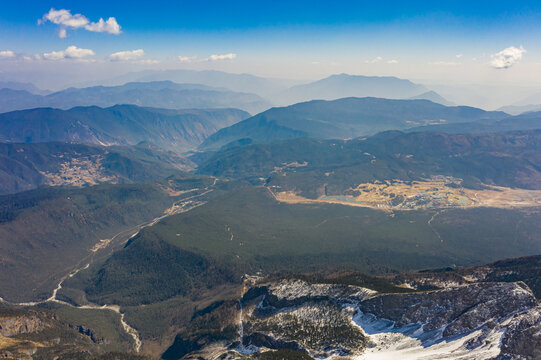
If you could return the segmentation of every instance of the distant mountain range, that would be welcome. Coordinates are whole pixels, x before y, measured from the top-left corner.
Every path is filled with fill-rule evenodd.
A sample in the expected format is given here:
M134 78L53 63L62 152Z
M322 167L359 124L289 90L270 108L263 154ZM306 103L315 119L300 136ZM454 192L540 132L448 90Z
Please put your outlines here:
M179 84L169 81L161 81L159 82L137 82L111 87L100 86L84 88L70 88L46 95L39 95L30 92L26 89L18 89L0 88L0 112L4 112L41 107L50 107L62 109L67 109L77 106L95 106L106 107L121 104L132 104L142 106L148 106L171 109L200 108L237 108L256 113L269 108L270 104L259 96L253 94L236 92L223 88L215 88L198 84Z
M128 82L143 82L166 81L173 81L179 83L187 83L200 84L208 86L226 88L233 91L257 94L263 97L267 97L287 89L288 87L301 82L292 80L265 78L249 74L236 74L213 70L205 70L201 71L180 69L178 70L146 70L138 72L131 72L114 78L109 80L99 82L99 84L118 85ZM83 84L80 86L88 86L89 84Z
M0 112L39 107L52 107L66 109L76 106L95 106L105 107L117 104L130 104L166 108L202 108L233 107L256 113L268 109L272 104L287 105L310 100L333 100L346 97L376 97L396 99L424 99L445 105L453 105L435 92L408 80L385 76L380 77L343 74L332 75L323 79L303 84L299 81L263 78L247 74L233 74L217 71L202 71L182 70L150 71L139 72L126 74L104 82L98 86L70 88L52 93L38 89L31 84L11 82L0 83Z
M179 152L195 148L207 137L223 127L231 125L248 117L250 115L242 110L232 109L185 110L172 110L140 107L133 105L118 105L108 108L93 107L78 107L67 110L44 108L17 111L0 114L0 142L18 142L22 143L55 141L105 145L132 145L145 141L151 142L162 148Z
M12 81L0 81L0 89L1 89L24 90L32 94L42 95L46 95L50 93L52 92L48 90L44 90L40 89L33 84L31 83L24 83Z
M506 112L510 114L517 115L526 113L531 112L536 112L541 111L541 104L530 104L526 105L510 105L501 107L499 110Z
M254 114L268 108L271 104L283 106L310 100L332 100L345 97L377 97L397 99L424 99L445 105L466 104L479 107L496 108L502 104L511 103L498 109L515 115L528 111L541 111L541 95L524 88L513 88L513 97L496 91L492 86L457 86L433 84L429 86L390 76L369 76L345 74L335 74L316 81L268 78L247 74L238 74L212 70L148 70L127 73L113 78L74 84L75 88L123 87L126 83L173 82L186 85L183 90L190 89L239 92L248 95L256 94L261 98L252 100L257 104L252 104L250 99L240 99L239 104L225 105L231 107L241 108ZM49 106L66 108L87 105L108 106L125 103L147 106L166 107L171 106L157 103L134 102L129 95L122 101L105 103L89 102L58 106L46 103L42 100L28 100L30 105L25 107ZM49 95L51 91L38 89L34 84L15 81L0 81L0 89L23 90L35 95ZM223 101L219 100L209 105L209 100L200 94L189 95L192 105L185 106L183 101L175 99L178 104L172 108L222 107ZM16 108L6 106L11 102L20 101L21 93L14 99L14 94L0 93L0 111L7 111L21 109L20 105ZM198 100L202 106L193 101L196 96L201 96ZM226 96L222 94L224 101L233 101ZM263 101L263 105L256 102Z
M315 100L333 100L348 97L367 97L396 98L398 99L409 98L429 91L422 85L415 84L408 80L401 79L394 77L384 77L338 74L313 82L306 84L294 86L283 92L279 96L281 103L294 103L302 101Z
M264 78L247 74L234 74L216 71L173 70L158 71L149 70L140 72L129 73L110 80L104 83L115 85L133 81L140 82L150 82L173 81L179 83L189 83L228 89L232 91L254 93L275 104L288 105L302 101L315 100L332 100L347 97L376 97L402 99L412 98L429 100L446 105L452 104L433 91L429 91L425 86L413 83L409 80L386 76L368 76L344 74L336 74L320 80L308 82L280 79ZM244 108L232 105L233 107Z
M509 116L502 112L488 112L480 109L469 107L448 107L425 100L394 100L378 98L345 98L332 101L316 100L279 108L273 108L229 127L222 129L205 140L201 147L203 149L217 149L233 141L248 138L256 142L269 142L282 139L305 137L311 137L325 139L343 139L374 134L381 131L403 129L424 125L501 119Z
M499 110L507 112L511 114L516 115L528 112L534 112L541 111L541 92L537 92L529 95L524 98L509 105L501 107Z

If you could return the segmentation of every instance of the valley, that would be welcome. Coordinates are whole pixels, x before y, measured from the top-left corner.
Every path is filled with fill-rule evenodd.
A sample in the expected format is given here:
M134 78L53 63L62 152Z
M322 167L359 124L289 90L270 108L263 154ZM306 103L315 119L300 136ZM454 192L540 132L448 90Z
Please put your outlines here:
M456 359L473 360L534 359L540 357L541 151L541 117L539 113L513 114L456 104L426 85L395 77L337 74L306 82L216 71L175 69L130 73L93 86L42 91L25 83L0 90L0 115L0 356L8 359L145 360L289 360ZM211 65L211 57L192 59L194 66Z
M169 208L164 211L162 215L152 220L122 231L116 234L109 239L101 240L91 249L89 254L80 261L84 265L75 269L61 279L56 288L52 291L52 295L43 301L21 302L16 303L7 301L0 296L0 303L11 306L22 307L35 307L43 304L52 303L83 310L111 311L119 315L119 321L125 333L131 337L133 341L133 348L136 353L140 352L141 342L138 332L125 321L125 313L121 312L119 305L99 305L88 303L81 305L72 304L62 300L57 297L62 288L64 281L75 276L81 271L88 269L95 262L109 255L103 253L107 251L112 254L113 248L120 248L128 241L136 236L142 229L154 225L166 217L191 210L196 207L205 203L198 200L214 190L211 188L216 185L217 179L214 179L213 183L207 187L202 189L191 189L190 194L177 201ZM10 348L19 344L15 341L7 338L4 343L0 343L0 351L6 348ZM40 347L45 348L50 345L44 344L34 344L34 347ZM26 343L24 347L29 346Z
M345 195L324 195L316 199L305 198L292 192L277 192L273 194L278 201L293 204L299 203L304 204L315 204L319 203L338 204L350 206L358 206L389 211L394 210L408 210L431 209L486 207L509 208L533 208L541 205L541 190L514 189L510 188L485 185L483 189L466 189L461 186L461 179L449 178L442 176L426 180L406 182L399 180L389 180L360 184L356 187L345 190Z

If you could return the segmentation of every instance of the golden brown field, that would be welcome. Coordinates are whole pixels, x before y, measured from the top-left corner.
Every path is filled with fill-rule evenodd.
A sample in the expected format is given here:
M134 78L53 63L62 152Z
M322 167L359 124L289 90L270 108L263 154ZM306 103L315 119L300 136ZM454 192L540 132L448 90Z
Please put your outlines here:
M279 192L274 194L278 201L289 203L331 203L372 208L386 210L411 210L429 208L444 208L459 207L463 208L478 207L493 207L502 208L525 207L541 206L541 190L516 189L503 187L489 186L481 190L474 190L460 187L460 179L439 176L427 180L406 182L398 180L377 181L373 183L363 183L347 191L347 195L330 195L322 196L317 199L308 199L291 192Z

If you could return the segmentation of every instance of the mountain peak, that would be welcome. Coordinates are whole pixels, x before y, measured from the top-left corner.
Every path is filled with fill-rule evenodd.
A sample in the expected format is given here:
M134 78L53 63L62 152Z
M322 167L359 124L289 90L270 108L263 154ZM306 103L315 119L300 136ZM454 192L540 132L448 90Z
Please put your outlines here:
M449 101L436 92L432 90L430 90L421 94L408 98L413 100L416 99L428 100L433 102L447 106L451 106L455 105L455 104Z

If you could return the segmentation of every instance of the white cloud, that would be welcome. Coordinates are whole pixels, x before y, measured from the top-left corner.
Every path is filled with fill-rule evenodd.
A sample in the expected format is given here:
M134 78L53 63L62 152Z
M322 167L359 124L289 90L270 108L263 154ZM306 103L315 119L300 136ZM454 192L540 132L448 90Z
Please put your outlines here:
M94 51L89 49L85 49L74 46L69 46L66 50L60 51L53 51L49 53L44 53L43 58L50 60L55 60L70 59L81 60L89 56L95 55Z
M197 58L194 56L188 57L190 56L178 56L178 61L182 63L187 63L195 61Z
M0 51L0 59L14 58L16 55L13 51L9 50L3 50L5 51Z
M380 56L379 56L375 58L374 59L365 61L365 63L378 63L382 61L384 59Z
M145 55L145 53L143 49L136 49L138 50L123 51L117 52L110 55L108 56L109 60L114 61L131 61L136 60L140 58Z
M121 28L114 17L109 17L105 22L103 18L100 18L98 22L90 22L83 14L71 14L70 10L63 9L57 10L51 8L38 22L38 24L42 24L48 21L52 23L60 26L59 33L59 37L63 38L67 37L67 28L76 29L83 28L92 32L104 32L117 35L121 33Z
M98 22L88 24L85 27L86 30L96 32L104 32L117 35L121 33L120 26L114 17L110 17L107 21L104 21L101 17Z
M491 66L497 69L506 69L516 64L521 60L523 55L526 51L522 46L519 48L512 46L490 56L492 59L490 63Z
M38 20L38 25L49 21L55 24L76 29L77 28L83 27L89 23L89 21L86 17L81 14L72 15L70 11L65 9L56 10L52 7L49 12L43 16L41 20Z
M395 59L393 59L386 62L389 64L397 64L399 61Z
M459 59L463 57L463 54L459 54L455 55L456 58Z
M178 61L182 63L198 62L215 61L231 60L236 59L237 55L237 54L233 53L229 53L227 54L215 54L211 55L208 57L204 58L200 58L196 56L182 56L182 55L177 57Z
M458 62L444 61L437 61L433 62L429 62L429 65L433 65L448 66L458 66L462 64L463 63Z
M227 53L229 54L224 54L220 55L216 54L211 55L205 60L211 61L230 60L236 59L237 55L233 53Z

